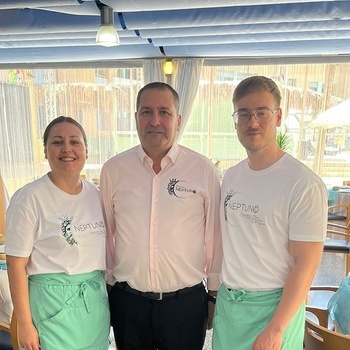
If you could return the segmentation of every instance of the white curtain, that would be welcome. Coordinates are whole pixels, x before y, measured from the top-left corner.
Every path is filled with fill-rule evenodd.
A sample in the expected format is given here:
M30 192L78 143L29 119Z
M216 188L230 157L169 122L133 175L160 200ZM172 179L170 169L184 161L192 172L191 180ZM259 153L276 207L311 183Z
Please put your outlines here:
M188 59L177 59L173 61L174 66L173 71L171 82L172 87L178 92L180 100L180 113L182 117L182 121L180 127L177 138L179 142L185 129L188 120L190 116L194 100L198 89L201 71L203 64L203 59L194 59L190 58Z
M190 115L194 100L198 89L201 71L203 64L203 59L194 59L191 58L187 59L173 59L173 73L170 80L167 80L163 72L163 65L166 59L157 59L145 60L144 65L144 83L146 84L157 81L163 82L167 82L178 92L180 100L180 108L179 112L182 116L182 120L177 137L179 142L183 133Z
M145 60L143 65L143 69L144 83L146 86L148 83L155 82L166 82L166 78L163 72L163 65L165 61L164 59L152 59L148 60Z
M38 126L33 124L31 116L30 96L30 89L28 85L14 81L10 83L0 82L0 147L1 151L0 156L0 169L4 184L11 195L23 184L21 180L26 177L27 182L31 181L36 177L37 171L35 164L35 155L33 147L35 140L33 136L38 131ZM34 111L39 113L39 108Z

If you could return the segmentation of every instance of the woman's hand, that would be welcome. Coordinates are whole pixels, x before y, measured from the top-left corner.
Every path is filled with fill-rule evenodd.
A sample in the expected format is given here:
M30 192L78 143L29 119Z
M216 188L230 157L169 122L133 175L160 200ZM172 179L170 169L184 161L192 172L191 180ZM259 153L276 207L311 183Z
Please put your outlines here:
M40 349L40 345L38 333L36 329L32 323L28 324L22 325L18 324L18 334L19 342L20 346L24 348L26 350L38 350Z

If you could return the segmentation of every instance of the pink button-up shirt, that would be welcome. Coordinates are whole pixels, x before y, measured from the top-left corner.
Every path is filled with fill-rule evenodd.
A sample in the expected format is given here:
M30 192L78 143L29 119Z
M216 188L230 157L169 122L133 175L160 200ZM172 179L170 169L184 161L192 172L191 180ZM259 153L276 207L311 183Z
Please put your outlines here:
M100 192L106 222L107 238L107 282L112 285L117 281L126 281L131 287L141 291L169 292L198 284L207 276L209 290L217 290L220 283L219 278L222 260L222 246L219 219L220 186L215 167L207 158L187 148L175 144L161 162L162 169L157 175L152 168L152 161L143 150L141 146L137 146L112 158L105 163L101 171Z

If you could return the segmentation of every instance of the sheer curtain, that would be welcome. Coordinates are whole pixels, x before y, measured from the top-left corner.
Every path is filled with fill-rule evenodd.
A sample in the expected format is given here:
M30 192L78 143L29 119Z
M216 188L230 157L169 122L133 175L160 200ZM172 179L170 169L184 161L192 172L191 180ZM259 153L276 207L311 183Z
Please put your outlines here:
M30 101L30 91L29 87L23 84L9 83L0 82L0 147L1 151L0 156L0 169L4 183L6 187L11 195L20 187L25 183L32 181L36 177L35 156L33 146L33 135L37 129L32 123Z
M180 100L180 108L179 112L182 117L180 128L177 137L180 140L189 118L195 97L198 89L201 71L203 64L203 59L192 59L177 59L173 60L173 73L170 80L170 85L178 92ZM153 59L144 61L144 80L145 84L157 81L166 82L166 78L163 72L163 65L166 59Z
M143 65L143 69L144 83L146 86L148 83L155 82L166 82L166 78L163 72L163 65L165 61L164 59L152 59L148 60L145 60Z
M174 70L171 81L171 84L178 93L180 98L180 113L182 117L182 120L178 134L178 140L181 140L182 136L191 113L192 108L194 100L196 96L199 84L200 77L203 64L203 59L177 59L173 61L174 65Z

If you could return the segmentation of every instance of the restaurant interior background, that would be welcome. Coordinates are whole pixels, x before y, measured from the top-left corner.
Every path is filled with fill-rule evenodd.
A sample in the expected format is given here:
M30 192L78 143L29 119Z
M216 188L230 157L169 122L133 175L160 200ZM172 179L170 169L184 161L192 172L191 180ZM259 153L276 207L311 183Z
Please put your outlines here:
M283 123L278 133L286 136L290 141L286 148L287 152L293 155L322 177L328 186L341 185L343 180L350 180L350 80L343 77L350 77L350 63L267 64L255 65L221 65L220 61L210 60L201 66L198 88L189 117L179 142L205 155L213 161L222 177L227 168L245 158L245 152L238 140L232 119L232 93L238 82L251 75L265 75L274 79L282 92ZM3 178L10 195L23 185L36 179L48 171L48 166L44 158L42 135L48 122L59 115L70 116L77 119L86 129L89 145L89 157L83 173L91 181L98 179L102 164L112 156L139 143L134 120L135 104L137 92L144 84L144 67L140 63L122 68L26 69L0 69L0 148L0 167ZM321 118L325 113L328 118Z
M244 78L253 75L265 75L274 79L282 92L283 122L277 136L285 139L285 150L300 160L322 178L329 188L350 180L350 2L346 0L236 0L202 0L152 1L134 0L1 0L0 8L0 171L10 195L24 185L40 177L49 170L43 151L42 136L45 128L52 119L60 115L70 116L78 120L88 133L89 157L83 172L87 179L98 184L101 167L107 159L139 143L134 118L136 96L139 89L149 81L160 80L168 82L179 91L182 103L186 106L178 142L211 158L221 178L228 167L241 161L246 155L237 138L232 118L232 94L236 85ZM313 284L338 286L345 275L345 254L324 252L321 264ZM96 44L95 37L104 18L114 23L121 45L114 47L102 47ZM164 61L173 61L175 70L171 76L165 76L161 70ZM205 349L211 349L209 336ZM112 21L106 13L114 16Z

